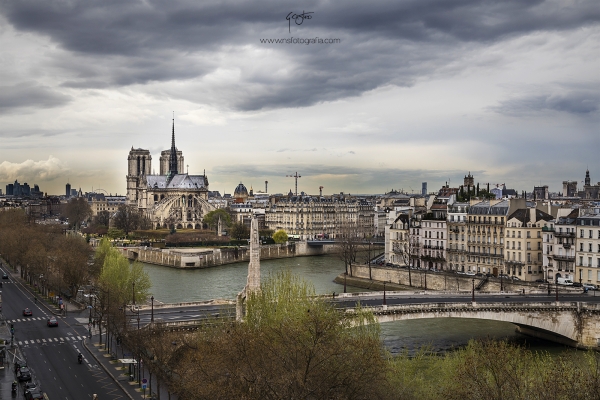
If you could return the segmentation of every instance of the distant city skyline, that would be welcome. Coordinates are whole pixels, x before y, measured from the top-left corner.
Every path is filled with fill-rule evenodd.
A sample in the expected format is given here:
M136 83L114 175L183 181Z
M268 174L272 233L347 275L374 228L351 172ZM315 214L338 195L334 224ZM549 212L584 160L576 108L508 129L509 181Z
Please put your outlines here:
M392 189L420 194L423 181L431 193L447 182L457 187L469 170L480 184L505 184L519 192L547 184L551 192L561 192L563 180L582 182L589 167L592 183L600 182L600 74L600 6L596 0L521 2L377 1L368 3L352 0L339 4L317 0L307 2L237 1L147 1L132 3L107 3L100 0L40 3L24 0L0 4L0 42L3 68L0 72L0 183L2 188L16 180L38 185L43 193L64 194L66 182L85 192L97 189L124 195L126 191L127 155L131 147L151 150L153 169L158 173L160 151L170 148L171 121L174 110L177 147L182 151L191 175L206 172L211 190L230 194L240 182L261 192L266 180L271 193L294 191L294 179L285 176L299 172L298 190L317 195L321 185L324 193L383 193ZM290 12L312 12L302 25L285 19ZM329 43L294 44L293 39L340 39ZM266 39L290 39L290 43L264 43Z

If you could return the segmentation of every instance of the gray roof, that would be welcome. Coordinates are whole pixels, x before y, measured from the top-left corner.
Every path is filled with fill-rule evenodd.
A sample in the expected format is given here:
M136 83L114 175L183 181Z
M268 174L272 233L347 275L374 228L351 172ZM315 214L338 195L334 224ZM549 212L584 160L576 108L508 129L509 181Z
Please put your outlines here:
M199 175L177 174L167 183L167 175L150 175L146 176L148 188L171 189L193 189L206 188L206 180L204 175Z

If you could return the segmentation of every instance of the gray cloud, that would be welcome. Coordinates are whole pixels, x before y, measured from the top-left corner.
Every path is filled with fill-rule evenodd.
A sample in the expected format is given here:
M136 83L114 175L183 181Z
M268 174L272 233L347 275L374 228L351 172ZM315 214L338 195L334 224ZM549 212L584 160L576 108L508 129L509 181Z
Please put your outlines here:
M65 174L69 171L68 167L59 159L50 155L48 160L32 161L34 160L27 160L21 163L13 163L6 161L0 162L0 181L5 181L9 182L14 180L18 180L22 183L27 182L31 184L50 181L59 178L64 178Z
M520 96L501 101L498 106L490 107L490 109L501 114L512 115L520 115L546 111L557 111L581 115L596 113L600 108L600 95L597 91L585 90L573 90L566 93L556 94L535 94Z
M290 107L299 107L356 96L385 85L411 86L420 78L443 71L457 73L446 67L470 50L464 44L480 46L533 32L575 29L600 22L600 10L595 0L580 0L565 8L561 1L531 1L511 0L500 2L480 0L414 0L402 2L352 0L342 3L313 0L302 5L303 9L314 11L314 17L288 34L286 16L289 11L301 12L297 3L262 0L251 3L239 0L195 2L162 0L139 2L103 1L42 2L24 0L4 3L0 11L16 29L46 35L72 54L68 57L55 60L55 64L71 74L61 85L71 88L102 88L178 80L184 81L202 78L223 66L240 70L235 92L220 83L201 83L193 90L161 89L157 95L167 95L199 103L207 102L244 111ZM254 58L255 54L243 54L248 48L267 51L282 56L287 62L258 71L243 57ZM303 37L340 38L342 43L325 45L259 44L259 38L285 38ZM571 107L558 101L549 105L551 109ZM228 66L217 60L228 56L233 62ZM590 109L581 103L579 110Z
M0 113L5 113L12 109L28 107L47 108L62 106L70 101L70 97L56 91L51 88L30 81L8 86L0 86Z

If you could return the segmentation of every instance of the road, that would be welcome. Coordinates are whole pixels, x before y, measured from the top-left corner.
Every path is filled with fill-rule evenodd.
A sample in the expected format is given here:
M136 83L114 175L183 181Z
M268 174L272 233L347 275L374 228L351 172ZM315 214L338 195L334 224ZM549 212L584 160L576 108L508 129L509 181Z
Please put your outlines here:
M18 345L17 354L25 359L32 372L33 380L39 384L50 400L76 400L91 399L94 392L102 399L126 399L125 395L85 349L82 342L87 333L87 328L75 319L86 316L85 312L68 313L66 317L58 317L58 327L47 327L46 320L54 314L39 302L34 302L31 294L15 280L11 278L2 280L2 295L3 315L8 325L14 327L14 342ZM23 317L23 309L27 307L33 311L33 316ZM83 364L78 364L77 356L80 351L85 358ZM22 398L24 389L20 386L17 398ZM12 363L10 363L10 374L14 372Z
M224 305L195 305L181 307L154 309L154 322L182 322L199 320L217 316L235 316L235 306L230 304ZM397 294L389 291L386 295L386 304L389 306L401 304L446 303L470 303L472 298L470 293L446 295L441 293L429 292L425 294ZM476 292L475 299L478 304L497 303L555 302L555 294L550 295L544 294L507 294L481 295ZM364 306L378 306L383 304L383 292L370 292L362 295L345 298L336 297L334 301L337 307L346 308L355 307L358 301ZM559 302L600 302L600 292L596 297L592 291L587 294L576 293L572 294L559 294ZM143 309L139 314L141 328L151 322L151 310ZM131 324L137 326L137 318L133 317Z

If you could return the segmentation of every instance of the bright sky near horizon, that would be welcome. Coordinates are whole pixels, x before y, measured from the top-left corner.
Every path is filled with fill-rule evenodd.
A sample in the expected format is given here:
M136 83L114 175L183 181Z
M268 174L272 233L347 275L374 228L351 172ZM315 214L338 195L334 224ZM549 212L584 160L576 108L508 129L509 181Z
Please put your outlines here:
M314 194L324 185L323 193L382 193L391 189L419 192L424 181L432 192L448 181L455 187L470 170L479 183L505 183L513 189L531 191L534 185L549 185L551 191L562 191L562 180L583 180L588 167L594 184L600 180L600 3L596 0L466 0L338 1L211 0L205 1L5 0L0 5L0 189L15 180L39 185L42 191L62 195L66 182L85 191L100 189L125 195L128 153L131 147L150 149L157 174L160 151L170 147L171 119L174 110L176 141L192 174L207 174L211 189L231 194L239 182L258 191L269 181L270 193L287 193L295 182L287 176L299 172L298 190ZM316 39L340 39L334 43L261 43L261 39Z

